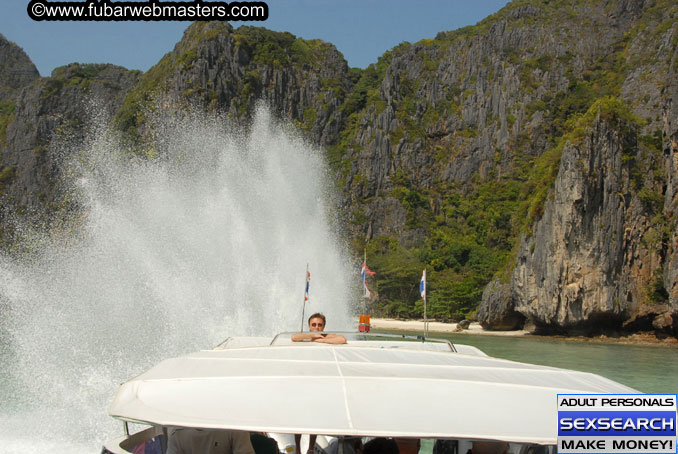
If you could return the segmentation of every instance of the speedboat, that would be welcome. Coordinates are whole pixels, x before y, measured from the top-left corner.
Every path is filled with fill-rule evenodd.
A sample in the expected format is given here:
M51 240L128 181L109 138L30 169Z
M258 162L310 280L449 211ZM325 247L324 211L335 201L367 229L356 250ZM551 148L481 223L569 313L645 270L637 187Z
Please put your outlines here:
M291 333L283 333L272 338L230 338L215 348L167 360L120 386L109 408L112 417L123 421L124 436L105 444L103 453L121 454L138 451L142 444L156 443L158 452L164 453L168 434L173 428L196 428L208 430L231 430L275 434L319 434L336 437L381 437L457 440L468 443L474 440L510 442L513 446L556 445L557 440L557 394L634 394L638 391L598 375L489 357L477 348L429 338L368 333L343 333L348 343L339 345L291 341ZM134 434L129 434L129 422L151 426Z

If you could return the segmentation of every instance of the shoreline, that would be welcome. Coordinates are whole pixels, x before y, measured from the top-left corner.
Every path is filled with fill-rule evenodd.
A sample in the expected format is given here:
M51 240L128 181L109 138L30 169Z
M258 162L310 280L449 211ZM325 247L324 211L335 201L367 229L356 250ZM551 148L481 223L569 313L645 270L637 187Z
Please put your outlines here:
M518 337L532 334L527 330L504 331L485 331L478 322L472 322L467 329L457 330L457 322L448 323L433 321L428 321L429 332L440 333L469 334ZM406 331L424 331L424 324L423 320L402 320L386 318L371 318L371 327L375 329Z
M547 335L539 335L527 330L499 331L485 331L478 322L472 322L467 329L458 330L456 322L448 323L429 321L429 333L476 335L508 337L525 337L554 340L562 340L574 342L580 342L614 344L619 344L639 346L656 346L674 348L678 347L678 339L670 337L661 340L651 333L635 333L627 336L613 337L601 335L591 337L581 336ZM402 320L387 318L371 318L371 325L372 329L400 331L424 331L424 320Z

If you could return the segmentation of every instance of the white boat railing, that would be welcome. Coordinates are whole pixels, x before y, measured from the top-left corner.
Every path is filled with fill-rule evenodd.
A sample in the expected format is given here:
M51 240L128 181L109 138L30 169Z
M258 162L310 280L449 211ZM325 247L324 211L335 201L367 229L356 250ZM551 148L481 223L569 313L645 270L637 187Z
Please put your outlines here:
M458 352L453 343L446 339L434 338L416 335L385 333L347 332L339 331L332 331L333 334L339 334L345 337L347 341L346 345L370 347L397 348L414 348L424 350ZM276 335L270 343L271 346L280 345L288 345L292 343L291 336L296 332L284 332Z

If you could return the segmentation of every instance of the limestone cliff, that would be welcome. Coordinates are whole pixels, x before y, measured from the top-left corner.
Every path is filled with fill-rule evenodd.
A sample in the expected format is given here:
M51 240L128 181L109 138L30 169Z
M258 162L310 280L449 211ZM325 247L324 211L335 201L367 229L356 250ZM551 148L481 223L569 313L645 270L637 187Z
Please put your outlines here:
M540 216L522 239L511 281L500 286L504 293L509 286L515 309L543 329L570 332L597 332L609 330L655 330L661 333L678 334L678 307L676 273L676 112L672 104L676 96L675 79L678 33L675 22L653 10L659 4L648 2L635 2L641 7L639 21L647 28L637 34L638 25L625 35L627 68L620 89L620 98L642 119L633 126L598 117L592 124L580 127L586 130L585 140L573 144L565 138L556 179ZM487 297L482 304L482 313L498 312L499 307ZM502 317L497 313L485 323L501 323Z
M669 67L668 80L673 81L666 86L666 101L662 107L663 135L664 171L666 175L666 181L665 196L663 202L663 211L666 217L672 221L671 226L666 236L662 249L665 259L663 270L663 282L668 294L668 301L673 311L673 321L674 327L678 319L676 312L678 305L678 229L676 225L676 219L678 212L678 83L678 52L676 52L675 34L673 45L674 50Z
M17 98L21 90L40 76L37 69L23 50L0 34L0 147L7 146L7 129L14 119ZM0 156L0 196L12 183L16 169L3 163L3 152Z
M9 218L19 216L37 222L48 222L54 213L63 207L63 200L57 195L61 176L60 156L54 146L59 137L71 134L82 135L86 126L91 126L90 116L92 111L107 111L112 116L120 107L124 95L138 79L139 73L111 65L81 65L77 63L55 69L50 78L38 78L14 93L12 113L6 120L0 145L0 195L2 202L0 233L6 243L11 240L12 226ZM98 105L97 109L93 109L93 104Z
M0 33L0 103L14 98L17 91L26 86L39 77L38 70L24 51L15 44L9 41Z
M144 76L129 94L118 117L118 124L125 130L143 129L145 121L144 111L146 106L162 96L184 105L195 105L226 114L236 122L246 121L256 102L263 99L282 117L295 122L317 143L325 145L336 140L342 124L342 113L340 107L351 85L347 63L333 45L318 40L306 41L288 33L272 32L261 28L241 27L235 30L229 24L212 22L191 24L173 51L168 54Z
M585 126L583 137L576 142L567 141L563 147L557 178L540 220L535 223L533 234L522 241L512 279L512 294L517 310L542 327L564 330L599 330L607 328L619 328L629 323L646 324L641 328L649 328L654 319L671 312L662 293L663 265L662 245L664 233L651 217L661 214L661 206L651 206L634 187L640 154L647 152L640 147L634 132L616 112L602 111L599 104L592 108L599 109L592 124ZM644 163L653 158L645 156Z
M675 237L675 208L669 208L675 171L667 122L675 125L675 110L671 112L678 31L674 17L678 12L672 2L630 0L613 2L571 2L517 1L474 27L441 34L435 39L399 46L381 58L356 86L365 85L365 108L353 114L343 132L344 148L332 152L341 156L344 189L351 212L353 230L388 273L389 260L380 260L380 254L395 256L404 255L383 241L392 237L424 266L432 267L431 281L438 280L430 292L435 314L463 316L472 310L479 295L472 290L472 280L487 282L493 274L512 289L512 303L518 311L540 323L561 329L598 327L602 319L612 328L647 326L654 316L665 320L654 325L671 329L665 315L672 312L668 295L675 286L675 248L666 236ZM617 214L605 208L630 239L610 252L605 229L572 215L569 223L586 226L576 232L589 238L574 255L552 256L555 248L536 235L553 218L564 218L565 205L554 205L548 200L564 198L558 191L578 185L559 165L564 143L573 123L597 101L610 95L622 101L639 119L634 139L621 132L621 141L634 143L625 160L632 182L625 185L626 199L639 198L630 209ZM576 296L587 309L579 319L566 310L556 317L558 302L575 290L574 280L556 278L569 257L574 264L588 255L601 258L589 266L606 266L604 273ZM599 210L595 197L606 185L622 188L622 182L606 181L614 166L609 152L595 171L601 186L587 188L593 198L586 209ZM526 242L536 250L543 247L544 260L530 263L537 276L553 276L554 282L520 279ZM488 290L477 316L493 313L492 304L506 299ZM522 245L516 263L514 254L508 254L508 266L484 258L504 254L514 242ZM613 311L599 309L616 301L633 301ZM484 320L488 328L506 324L506 317ZM419 314L420 308L398 305L400 314ZM415 281L420 270L410 269L408 279ZM610 288L593 291L592 287L603 282ZM632 254L625 262L613 254ZM566 232L552 231L553 241ZM602 138L592 146L610 145ZM498 312L512 314L510 306ZM569 159L571 147L563 155Z

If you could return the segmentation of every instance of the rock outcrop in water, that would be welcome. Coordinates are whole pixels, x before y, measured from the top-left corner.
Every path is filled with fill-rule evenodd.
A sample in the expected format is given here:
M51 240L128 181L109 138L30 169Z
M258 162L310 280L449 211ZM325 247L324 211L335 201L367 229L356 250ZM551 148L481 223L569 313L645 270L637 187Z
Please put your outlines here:
M503 283L498 279L495 279L486 286L483 295L483 304L478 308L477 315L478 321L485 330L502 330L502 331L519 329L524 326L525 316L516 310L510 286Z
M416 284L424 266L429 270L428 315L452 320L476 315L489 330L518 327L525 318L545 330L571 332L650 329L665 333L678 334L678 236L675 229L678 204L678 53L678 5L668 0L565 1L517 0L475 26L438 34L437 38L401 44L364 70L351 69L333 45L254 27L235 28L223 23L191 24L176 48L145 74L108 66L74 65L56 70L50 78L32 79L25 58L17 60L15 73L28 75L17 82L2 72L0 86L15 87L0 116L0 189L11 212L49 213L62 204L58 196L59 166L48 150L65 128L75 132L87 121L86 100L95 93L127 136L131 148L143 152L145 138L152 132L149 117L155 103L181 108L195 106L227 115L237 123L246 124L257 100L264 99L280 117L290 120L313 142L323 147L336 174L346 226L357 250L366 248L380 299L373 304L374 312L402 316L420 315ZM7 62L9 45L2 44L0 54Z

